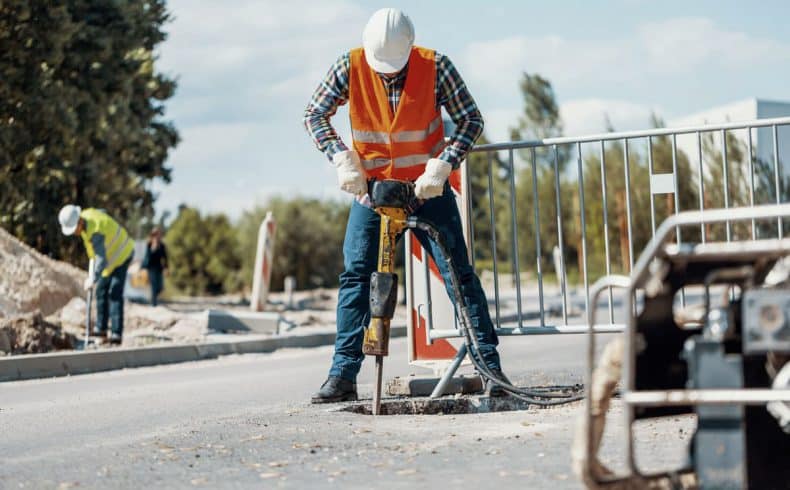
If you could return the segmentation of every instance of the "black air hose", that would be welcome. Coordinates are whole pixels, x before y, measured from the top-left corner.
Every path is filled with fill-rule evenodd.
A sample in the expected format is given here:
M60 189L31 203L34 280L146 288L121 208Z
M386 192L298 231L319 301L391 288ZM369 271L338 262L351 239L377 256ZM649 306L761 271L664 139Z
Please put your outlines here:
M412 216L407 219L407 227L411 229L418 229L425 232L436 243L442 257L448 267L454 299L454 308L459 318L465 343L472 363L484 379L489 380L511 395L535 405L544 406L551 406L564 404L583 399L584 395L580 393L557 393L553 391L567 391L578 392L581 385L555 386L531 389L519 388L497 377L485 364L480 354L476 328L469 318L468 307L462 294L458 275L451 257L440 234L431 223Z

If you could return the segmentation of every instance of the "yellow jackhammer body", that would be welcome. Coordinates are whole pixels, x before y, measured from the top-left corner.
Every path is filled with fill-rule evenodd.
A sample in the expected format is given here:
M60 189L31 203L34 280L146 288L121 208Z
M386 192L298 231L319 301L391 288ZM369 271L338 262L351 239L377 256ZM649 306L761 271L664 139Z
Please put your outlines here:
M391 180L371 181L369 192L374 209L381 217L378 262L377 271L371 275L370 292L370 324L365 330L362 350L364 354L376 356L375 381L372 409L373 416L381 413L381 394L383 367L383 357L388 355L390 325L397 301L397 276L394 272L395 246L397 239L406 227L406 219L417 204L411 183Z

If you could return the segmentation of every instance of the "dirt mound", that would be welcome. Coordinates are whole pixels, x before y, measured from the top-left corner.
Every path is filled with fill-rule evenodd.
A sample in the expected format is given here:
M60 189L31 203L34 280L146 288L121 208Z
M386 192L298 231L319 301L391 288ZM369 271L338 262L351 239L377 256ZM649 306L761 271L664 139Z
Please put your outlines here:
M123 345L129 347L169 341L174 342L187 342L200 341L204 337L207 324L206 314L177 312L161 306L154 307L135 303L127 302L125 307L124 322L124 336ZM83 338L86 319L86 301L79 297L75 297L58 312L46 319L59 325L67 332L73 333L79 338ZM92 320L95 326L96 318L95 303L93 303Z
M0 317L8 317L38 311L45 316L50 315L68 303L73 297L82 295L82 283L85 277L84 272L66 263L53 260L43 255L21 242L0 227Z
M0 355L15 354L40 353L64 349L73 349L77 343L77 338L73 335L64 331L59 326L45 320L40 311L21 315L11 318L0 319Z

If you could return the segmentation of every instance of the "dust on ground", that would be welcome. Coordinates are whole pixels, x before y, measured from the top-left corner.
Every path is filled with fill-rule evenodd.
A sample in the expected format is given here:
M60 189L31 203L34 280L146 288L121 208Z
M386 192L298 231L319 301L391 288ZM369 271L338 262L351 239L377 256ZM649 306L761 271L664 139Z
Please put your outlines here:
M448 485L469 488L479 487L576 489L581 487L569 464L570 447L573 436L573 420L579 416L582 404L575 403L554 408L470 415L369 416L334 411L339 405L324 406L289 404L262 410L245 410L204 421L200 426L156 434L146 434L113 447L114 451L122 451L123 459L109 458L92 473L66 465L58 474L59 482L82 486L155 486L165 480L178 487L215 488L229 486L295 488L434 488ZM647 425L637 423L635 435L640 444L638 457L647 471L674 468L687 449L695 421L691 416L669 418ZM624 470L625 455L622 428L615 424L607 447L606 460L615 460L614 469ZM9 482L41 482L35 470L17 469Z
M38 353L81 347L84 339L87 305L82 285L87 273L67 263L49 259L0 228L0 355ZM131 347L162 343L194 343L206 341L208 330L208 308L249 311L249 302L246 296L238 294L216 297L175 298L161 306L154 307L144 304L125 302L123 347ZM266 310L280 314L285 324L293 328L331 327L335 325L337 289L321 288L290 293L274 292L269 294ZM405 308L399 306L392 321L394 325L405 325ZM94 323L96 318L95 300L90 314ZM400 290L399 299L406 296ZM97 348L109 348L106 344Z

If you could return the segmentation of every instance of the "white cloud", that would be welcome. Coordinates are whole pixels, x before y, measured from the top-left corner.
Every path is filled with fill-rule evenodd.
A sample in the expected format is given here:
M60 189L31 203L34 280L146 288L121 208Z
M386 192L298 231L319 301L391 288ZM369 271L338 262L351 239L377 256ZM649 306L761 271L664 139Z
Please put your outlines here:
M560 103L560 114L564 124L563 134L567 136L578 136L601 133L607 130L606 118L617 131L643 129L649 126L651 113L662 114L661 109L625 100L596 98L586 98L584 99L573 99ZM505 141L509 139L509 130L515 123L520 115L520 109L493 109L485 112L486 134L490 141Z
M511 86L516 87L515 82L523 71L531 73L539 73L557 85L581 82L592 76L599 77L603 68L614 66L622 61L626 50L616 42L607 41L571 40L556 36L550 36L534 38L521 36L503 39L470 43L462 57L463 71L472 83L483 86L490 90L500 89L508 81L513 80ZM622 80L629 74L620 70L606 70L610 81Z
M644 24L638 29L639 37L639 49L646 54L645 63L652 71L670 73L693 69L700 69L706 65L732 70L752 69L756 66L773 63L784 63L790 60L790 45L764 38L754 37L743 32L722 30L712 20L705 18L677 18L663 21Z
M668 76L705 64L736 70L743 70L758 64L786 62L790 60L790 44L753 36L743 32L724 30L708 18L677 18L663 21L646 23L637 26L637 36L624 32L624 37L605 40L571 39L556 35L539 37L520 36L470 43L462 57L466 75L476 84L485 86L490 90L501 89L503 82L517 79L521 72L538 73L548 78L557 86L579 83L593 83L604 82L611 85L628 81L647 81L656 73Z
M159 184L154 188L160 193L157 208L173 210L184 201L206 212L224 212L233 217L275 195L311 195L336 198L334 170L314 148L301 123L302 114L314 89L326 71L342 52L358 43L368 12L347 0L323 0L319 2L303 0L237 0L232 3L173 0L168 5L176 19L165 27L170 37L160 48L158 69L180 79L175 97L167 103L167 118L174 119L183 140L170 156L168 163L173 169L173 182L167 186ZM340 116L335 120L341 133L347 122Z
M182 142L174 151L171 156L170 162L178 169L191 166L211 164L222 161L230 155L246 145L250 139L256 139L267 131L267 127L262 124L235 122L229 123L212 123L189 127L181 131Z
M648 106L628 101L613 99L592 99L578 99L566 101L560 105L560 113L565 126L565 135L574 136L598 133L606 131L607 127L607 118L616 131L624 131L648 128L651 113L661 114L660 109L652 108Z
M182 127L216 119L248 120L277 117L298 118L320 78L342 51L357 44L367 15L361 8L345 0L304 1L248 0L236 2L231 6L223 2L174 1L169 5L175 19L167 28L169 34L168 41L161 46L159 67L163 72L179 76L179 87L175 98L169 105L168 117L175 117Z
M232 215L275 194L346 198L336 187L334 171L314 148L301 125L301 115L315 86L338 55L359 43L361 30L373 8L357 5L351 0L288 0L237 0L233 2L196 2L192 0L172 0L168 4L176 19L168 25L169 39L161 45L159 69L180 78L176 96L167 103L167 118L174 119L183 139L169 161L174 170L174 183L163 189L159 209L172 209L181 202L190 202L206 210L227 212ZM731 32L704 18L682 18L642 24L607 38L585 36L510 36L471 43L454 59L484 113L488 138L499 141L508 139L508 128L516 122L522 103L517 84L522 70L540 74L551 80L558 95L567 136L598 132L604 129L604 113L618 130L645 128L651 107L669 118L680 114L661 113L699 74L741 74L768 63L790 62L790 45L739 32ZM348 141L348 114L344 110L333 119L342 136ZM477 31L461 39L480 39Z
M510 128L514 126L520 114L520 109L503 108L505 109L496 109L484 111L485 131L486 137L491 141L507 141L510 137Z
M644 128L648 126L650 113L653 108L659 115L670 117L676 114L665 114L654 100L665 100L678 90L678 84L693 82L702 71L722 77L742 76L745 70L774 63L787 63L790 59L790 43L783 43L738 31L728 31L707 18L675 18L635 26L635 34L624 30L620 37L605 39L570 38L556 35L535 37L518 36L475 42L468 45L458 63L486 118L488 138L499 141L508 138L507 128L515 124L523 102L518 89L518 82L523 71L540 74L551 81L560 105L567 135L596 133L604 130L606 114L617 130ZM574 94L574 100L564 100L563 94ZM630 96L620 94L627 89Z

